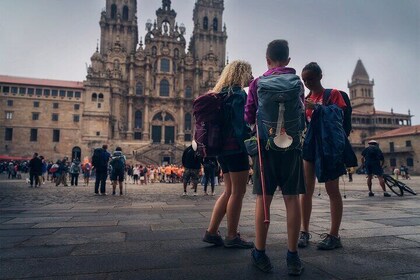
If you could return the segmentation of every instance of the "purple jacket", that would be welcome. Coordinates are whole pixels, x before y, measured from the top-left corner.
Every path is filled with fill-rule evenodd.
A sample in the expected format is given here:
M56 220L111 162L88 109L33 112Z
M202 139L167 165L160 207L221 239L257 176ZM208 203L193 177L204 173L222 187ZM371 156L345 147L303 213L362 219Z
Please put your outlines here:
M245 107L245 112L244 117L246 122L250 124L254 124L256 119L256 112L258 107L258 103L257 88L259 78L256 78L251 82L249 86L249 90ZM275 74L296 74L296 73L295 69L287 67L277 67L267 70L263 75L263 76L267 76Z

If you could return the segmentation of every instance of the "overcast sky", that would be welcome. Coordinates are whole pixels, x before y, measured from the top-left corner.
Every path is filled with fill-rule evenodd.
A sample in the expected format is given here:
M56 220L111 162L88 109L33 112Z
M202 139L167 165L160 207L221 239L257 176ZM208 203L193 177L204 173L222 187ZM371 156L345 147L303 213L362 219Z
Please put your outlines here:
M227 27L227 50L230 60L241 59L249 61L253 67L254 76L260 75L266 70L265 59L265 49L268 42L274 39L285 39L289 41L291 61L290 65L300 73L303 66L312 61L318 62L324 73L323 85L348 91L347 84L354 70L357 60L361 59L371 79L375 80L374 93L376 110L390 111L392 107L396 113L406 113L411 109L414 124L420 124L420 93L417 83L420 79L420 0L258 0L225 0L224 21ZM53 79L74 80L84 80L86 75L86 64L95 50L97 40L100 36L99 20L101 11L105 6L105 0L0 0L0 74ZM192 32L192 13L195 0L172 0L172 7L177 13L177 23L184 23L187 29L187 43ZM138 10L139 36L144 37L146 19L156 19L155 11L161 6L162 0L137 0Z

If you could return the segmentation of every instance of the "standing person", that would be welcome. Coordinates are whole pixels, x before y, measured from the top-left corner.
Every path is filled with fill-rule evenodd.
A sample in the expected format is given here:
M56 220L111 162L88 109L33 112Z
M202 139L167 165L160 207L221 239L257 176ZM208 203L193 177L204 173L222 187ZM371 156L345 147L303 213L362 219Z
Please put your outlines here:
M35 187L40 186L40 177L42 174L42 160L38 157L38 153L34 153L33 157L29 162L29 170L30 182L30 186L31 188L34 187L34 183L35 183Z
M306 110L306 118L310 125L316 126L316 119L312 120L314 110L319 106L327 103L332 105L336 105L343 110L347 106L339 90L332 89L329 100L323 100L326 89L321 85L322 71L317 63L311 62L304 67L302 71L302 78L306 87L311 91L305 100ZM331 227L329 233L320 236L325 238L318 243L317 248L323 250L330 250L342 247L341 239L339 235L339 230L342 218L343 208L343 204L339 188L339 176L345 174L345 168L344 164L338 164L330 168L335 170L333 179L330 179L325 182L325 186L330 202ZM301 232L298 245L302 248L308 246L311 236L309 232L309 225L312 208L312 201L315 185L315 158L310 159L304 156L304 165L306 188L306 194L300 196L302 215L302 219ZM313 144L310 148L308 144L308 149L317 149ZM304 150L307 148L304 145Z
M215 180L215 172L217 165L217 161L215 157L207 157L203 159L204 173L204 178L205 176L204 183L204 195L208 195L207 188L209 181L211 185L211 195L214 196Z
M258 155L253 158L254 168L254 185L253 192L257 195L255 211L255 225L256 235L255 248L252 252L251 257L253 264L262 271L269 272L273 267L269 258L265 253L268 230L269 209L276 189L280 187L286 208L287 232L287 252L286 256L288 275L301 275L303 267L297 251L297 243L299 235L300 217L299 194L305 193L301 152L301 137L304 126L303 107L303 86L294 68L286 67L290 63L288 42L284 40L274 40L268 44L266 52L266 61L268 69L262 76L256 79L250 84L245 111L245 118L248 123L257 125L259 137L262 168L261 173L260 159ZM268 137L273 137L274 129L279 131L275 136L283 137L289 136L287 145L282 148L268 145ZM267 122L267 119L274 119L275 123ZM281 116L284 121L277 121ZM264 186L262 184L262 172L263 174ZM284 114L280 107L285 109Z
M386 192L384 179L383 178L383 169L382 167L384 163L384 157L379 147L377 142L374 140L370 140L367 147L362 151L362 163L365 167L366 173L368 176L367 180L367 184L369 192L369 197L375 196L372 190L372 179L373 175L377 175L381 188L382 188L384 197L390 197L391 195L387 192Z
M96 172L95 184L95 188L94 190L97 195L99 194L99 185L100 187L100 191L101 195L106 195L106 182L108 174L108 163L110 158L110 154L107 150L108 146L105 144L101 148L95 149L94 154L92 157L92 164L95 168Z
M75 158L71 164L70 168L71 182L71 186L78 186L78 181L79 175L81 171L81 167L80 165L81 163L78 158Z
M42 161L42 171L40 180L41 178L42 180L42 184L45 184L45 179L46 181L45 174L46 174L48 169L48 165L44 157L42 156L40 156L40 158ZM39 187L41 184L41 182L39 182ZM48 181L48 176L47 179Z
M138 184L140 174L140 170L138 164L136 164L133 168L133 184Z
M191 145L184 150L182 157L182 164L185 170L183 176L183 196L187 196L187 186L188 182L191 182L193 186L194 192L194 196L197 195L197 188L199 177L199 170L200 172L202 158L197 155L193 149Z
M346 169L348 170L347 171L349 182L353 182L353 179L354 167L350 167Z
M68 169L67 158L65 157L64 156L63 160L59 161L58 166L59 164L56 174L57 177L56 182L56 187L57 187L61 184L62 184L66 187L68 186L67 181L67 175Z
M112 169L110 177L112 184L113 190L112 195L116 195L116 190L117 180L119 183L120 195L123 195L123 185L126 159L122 152L122 151L121 147L117 147L112 156L112 158L110 162L110 166L112 166Z
M244 61L236 60L225 66L213 90L216 94L226 94L224 105L224 134L222 154L218 158L223 174L225 190L219 197L214 206L209 225L202 240L219 246L223 245L228 248L241 248L248 249L254 247L254 243L243 240L238 232L238 226L240 218L243 198L245 194L249 168L248 157L244 144L244 140L249 137L247 127L244 118L244 108L246 100L246 94L243 88L247 86L252 78L252 70L250 64ZM227 233L224 241L219 233L219 227L225 215L227 219Z
M90 180L92 166L89 161L86 161L84 165L83 166L83 173L84 181L84 185L88 187L89 183L89 178Z

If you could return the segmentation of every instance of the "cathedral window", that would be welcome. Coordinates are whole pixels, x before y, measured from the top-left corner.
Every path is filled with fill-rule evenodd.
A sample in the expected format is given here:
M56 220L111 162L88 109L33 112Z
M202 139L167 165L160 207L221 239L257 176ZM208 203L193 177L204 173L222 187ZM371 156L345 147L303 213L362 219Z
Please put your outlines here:
M203 22L203 27L206 31L208 28L208 18L206 17L204 17Z
M26 94L26 88L22 87L19 88L19 93L22 94Z
M40 88L36 88L35 92L37 96L41 96L42 94L42 89Z
M101 93L99 93L98 98L98 102L103 102L104 100L104 95Z
M185 116L185 130L189 131L190 129L191 131L191 115L190 113L186 113Z
M157 113L153 118L152 120L155 121L162 121L163 120L162 113Z
M58 129L54 129L53 132L53 142L60 142L60 130Z
M31 129L30 132L30 141L32 142L36 142L37 140L37 134L38 130L36 129Z
M98 94L94 93L93 92L91 100L92 102L96 102L97 100L97 95Z
M170 63L169 59L165 58L162 58L161 61L160 70L163 72L170 72Z
M213 31L218 31L218 19L215 17L213 20Z
M168 80L164 79L162 81L161 79L160 86L160 96L169 96L169 84Z
M116 17L117 12L117 8L116 4L112 4L111 7L111 19L115 19Z
M142 112L138 110L135 113L135 129L141 129L142 127Z
M72 91L67 91L67 97L72 98L74 94L74 92Z
M175 121L174 117L170 114L168 113L166 113L165 117L165 121Z
M187 86L185 90L185 98L192 98L192 88L189 86Z
M139 96L143 95L143 88L141 83L139 82L137 82L136 87L136 95Z
M128 20L129 14L129 10L127 6L124 6L123 9L123 14L122 19L124 20Z

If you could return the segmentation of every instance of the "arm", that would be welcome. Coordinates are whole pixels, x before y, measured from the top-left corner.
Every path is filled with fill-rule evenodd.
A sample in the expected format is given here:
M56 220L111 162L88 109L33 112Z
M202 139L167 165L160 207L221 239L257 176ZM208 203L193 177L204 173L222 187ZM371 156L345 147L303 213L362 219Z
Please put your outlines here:
M257 91L257 85L258 79L254 79L250 84L246 101L245 108L244 118L246 122L250 124L254 124L256 119L256 113L258 104Z

